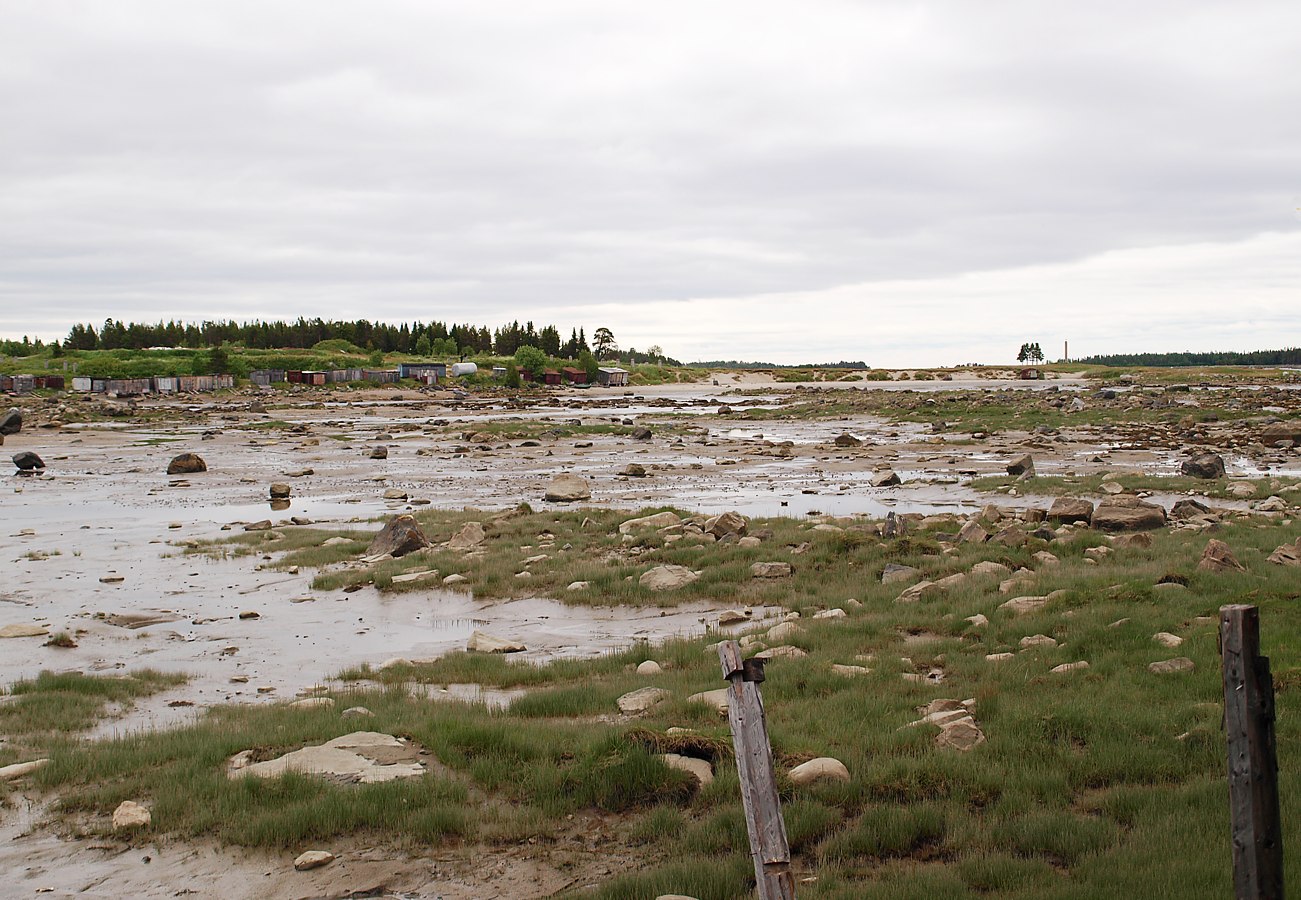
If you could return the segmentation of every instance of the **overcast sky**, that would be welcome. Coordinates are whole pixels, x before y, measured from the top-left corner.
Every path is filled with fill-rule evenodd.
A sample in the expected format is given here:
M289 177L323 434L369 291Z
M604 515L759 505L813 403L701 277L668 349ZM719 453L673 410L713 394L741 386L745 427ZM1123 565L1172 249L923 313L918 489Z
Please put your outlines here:
M889 366L1011 361L1022 341L1038 341L1050 358L1103 352L1274 348L1301 341L1301 2L1138 2L676 2L441 2L0 0L0 336L63 337L74 321L298 317L466 322L494 327L515 320L612 330L623 348L657 345L681 360L727 358L798 362L856 359Z

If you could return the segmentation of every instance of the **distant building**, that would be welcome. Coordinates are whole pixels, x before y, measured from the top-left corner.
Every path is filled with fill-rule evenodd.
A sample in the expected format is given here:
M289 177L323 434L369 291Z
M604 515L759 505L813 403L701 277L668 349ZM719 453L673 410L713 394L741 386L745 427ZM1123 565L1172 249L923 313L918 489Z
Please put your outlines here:
M602 385L611 387L622 386L627 386L629 375L628 371L618 367L599 367L597 374L597 382Z
M585 370L571 367L562 367L560 371L565 381L575 384L587 384L587 374Z

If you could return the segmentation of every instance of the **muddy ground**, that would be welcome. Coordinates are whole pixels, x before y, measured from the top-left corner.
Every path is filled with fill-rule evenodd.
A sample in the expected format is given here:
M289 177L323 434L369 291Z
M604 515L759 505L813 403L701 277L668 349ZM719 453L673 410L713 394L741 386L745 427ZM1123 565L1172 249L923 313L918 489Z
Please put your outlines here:
M98 734L167 726L216 703L282 701L308 692L347 667L400 656L418 660L461 648L476 627L527 643L529 659L594 655L632 642L701 631L709 612L728 601L669 609L571 608L543 596L487 603L444 589L389 595L369 587L349 594L311 590L311 573L260 572L251 559L218 560L186 553L186 542L220 536L260 519L378 528L380 518L421 505L498 510L526 502L541 508L545 484L557 472L575 472L591 480L594 505L637 508L670 504L680 509L764 516L881 516L888 512L974 511L990 500L965 485L974 476L1003 472L1010 458L1030 450L1040 475L1125 470L1176 473L1183 447L1118 441L1092 428L1043 436L1014 432L982 437L857 415L831 420L752 420L747 409L776 407L809 388L750 379L745 382L560 392L519 401L414 391L250 393L234 397L123 401L129 414L42 428L86 400L27 407L27 428L5 440L5 453L34 449L48 465L42 477L11 479L0 499L4 576L0 584L0 625L31 624L76 636L76 648L45 647L43 636L0 643L0 682L9 683L46 669L104 673L144 667L189 673L191 681L101 723ZM479 860L472 851L418 854L358 846L323 873L299 873L277 856L203 845L125 846L62 840L41 825L44 798L28 797L15 809L0 810L0 870L10 874L4 896L273 897L343 896L358 890L412 897L540 897L600 879L620 865L616 847L592 855L602 823L575 823L572 850L551 851L542 859L528 845ZM1077 379L1036 383L978 380L888 385L915 390L1092 390ZM1225 453L1231 475L1295 474L1295 455L1237 450ZM185 450L202 455L209 471L187 476L165 475L168 461ZM273 481L292 485L289 507L273 509L266 500ZM885 467L902 475L904 485L872 488L871 473ZM836 448L834 438L847 432L864 441L860 448ZM382 499L392 487L408 493L407 502ZM627 434L628 426L650 428L649 441ZM1002 505L1048 502L1000 495ZM630 463L645 468L646 477L621 475ZM473 694L473 687L451 686L447 696ZM376 445L387 448L387 459L370 458Z

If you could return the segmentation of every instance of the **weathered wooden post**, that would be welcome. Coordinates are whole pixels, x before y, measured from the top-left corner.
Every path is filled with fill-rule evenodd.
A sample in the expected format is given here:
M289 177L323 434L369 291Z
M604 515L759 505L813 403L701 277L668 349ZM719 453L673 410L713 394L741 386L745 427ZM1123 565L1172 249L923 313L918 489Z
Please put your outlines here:
M1281 824L1277 782L1277 764L1274 725L1275 714L1273 685L1268 658L1259 656L1259 612L1256 606L1234 604L1220 608L1220 634L1228 757L1235 895L1238 900L1280 900L1284 897Z
M754 862L759 900L795 900L795 891L786 832L781 814L772 758L759 685L764 680L763 659L743 660L737 641L726 641L719 644L718 651L724 679L728 681L728 716L732 733L751 852Z

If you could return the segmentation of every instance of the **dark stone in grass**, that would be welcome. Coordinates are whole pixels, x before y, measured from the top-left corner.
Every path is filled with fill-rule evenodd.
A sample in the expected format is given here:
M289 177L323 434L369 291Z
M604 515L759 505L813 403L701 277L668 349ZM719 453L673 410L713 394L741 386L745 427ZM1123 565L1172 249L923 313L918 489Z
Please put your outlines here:
M643 441L651 440L652 436L652 433L650 429L643 427L637 427L632 431L631 436L634 440Z
M395 557L399 557L431 545L413 516L404 514L394 517L381 531L372 542L367 551L367 555L374 556L387 554Z
M1184 499L1175 503L1169 514L1171 518L1180 519L1186 519L1211 514L1211 510L1208 506L1194 499Z
M1180 471L1182 475L1203 479L1214 479L1226 477L1224 459L1217 454L1205 453L1193 457L1184 461L1181 466Z
M45 465L40 456L31 451L23 451L12 456L12 460L15 466L21 471L34 471L40 469L44 469Z

